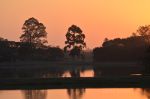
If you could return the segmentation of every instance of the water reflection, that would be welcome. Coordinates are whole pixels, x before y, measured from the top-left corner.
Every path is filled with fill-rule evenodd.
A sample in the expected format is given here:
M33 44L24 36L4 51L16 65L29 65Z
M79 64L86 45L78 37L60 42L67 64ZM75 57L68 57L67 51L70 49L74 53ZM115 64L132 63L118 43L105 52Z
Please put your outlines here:
M136 67L137 68L130 66L112 66L81 66L77 66L73 65L75 66L58 66L52 67L52 66L44 68L37 68L39 67L33 68L19 68L13 69L9 68L5 69L6 68L0 68L0 78L46 78L67 77L93 77L110 76L126 75L137 74L141 74L141 69ZM85 73L84 74L84 75L81 74ZM91 73L90 75L88 74Z
M25 99L46 99L47 95L47 90L24 90L26 91L22 91L24 95Z
M146 99L150 99L150 88L141 88L142 94L146 96L148 98Z
M113 65L115 66L111 65L113 66L93 66L94 76L94 77L109 76L119 76L117 75L124 76L128 76L136 74L141 75L142 71L141 67L142 68L143 67L137 66L131 66L133 65L129 66L128 65L126 66L119 65L117 66Z
M85 93L85 89L83 88L81 89L67 89L67 92L70 99L81 99L84 93ZM78 69L71 70L70 73L71 77L76 78L77 77L81 77L81 70L77 68ZM83 71L83 70L82 69L82 71Z
M42 67L38 68L39 67L34 68L30 67L32 68L12 68L14 69L10 68L9 69L7 68L8 69L4 68L0 68L0 78L50 78L54 77L52 78L61 77L83 77L80 75L84 72L84 77L88 77L88 75L85 71L90 70L91 72L93 71L92 66L61 66L57 67L56 65L56 67L40 68ZM92 77L93 77L93 75L89 75Z
M82 97L84 94L85 93L85 89L67 89L67 92L70 99L82 99Z
M150 94L149 96L150 90L150 88L140 89L142 88L136 88L136 90L133 88L100 88L88 89L88 87L85 91L85 89L67 89L67 92L66 89L56 89L50 90L52 89L46 90L13 90L2 90L1 94L0 95L0 99L94 99L92 98L97 99L150 99ZM141 93L142 91L142 95Z

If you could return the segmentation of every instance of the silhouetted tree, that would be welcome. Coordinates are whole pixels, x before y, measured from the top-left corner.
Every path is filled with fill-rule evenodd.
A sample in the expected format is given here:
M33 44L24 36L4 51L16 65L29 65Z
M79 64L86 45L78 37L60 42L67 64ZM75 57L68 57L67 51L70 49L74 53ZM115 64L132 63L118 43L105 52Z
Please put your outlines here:
M131 36L132 37L136 37L137 35L137 34L133 32Z
M83 48L86 47L86 44L84 40L85 38L85 36L80 28L81 27L75 26L77 25L72 25L72 26L68 28L68 30L66 34L66 41L65 42L66 46L64 47L64 51L67 52L70 48L70 55L73 56L78 56Z
M104 41L105 42L109 41L109 39L107 38L105 38Z
M0 36L0 41L8 41L8 40L1 37Z
M150 72L150 25L146 25L144 26L140 26L137 31L137 33L138 33L143 37L146 42L145 48L146 48L145 54L142 61L143 61L144 67L144 69L143 74L146 75L148 74L149 76Z
M105 41L102 45L102 47L98 47L94 49L93 48L93 53L94 57L93 57L95 61L140 61L142 58L144 54L146 49L145 46L147 46L147 43L142 36L137 36L133 37L134 36L126 38L120 39L122 38L116 38L111 40Z
M138 34L139 32L139 36L140 34L143 38L144 36L144 38L150 45L150 25L146 25L144 26L140 26L137 31Z
M47 33L45 29L47 28L41 23L38 23L40 22L36 19L32 17L33 18L29 18L28 21L27 19L23 25L22 29L24 33L21 35L20 40L22 42L26 42L32 44L36 44L36 47L39 47L44 44L47 43L47 40L45 39L47 35Z

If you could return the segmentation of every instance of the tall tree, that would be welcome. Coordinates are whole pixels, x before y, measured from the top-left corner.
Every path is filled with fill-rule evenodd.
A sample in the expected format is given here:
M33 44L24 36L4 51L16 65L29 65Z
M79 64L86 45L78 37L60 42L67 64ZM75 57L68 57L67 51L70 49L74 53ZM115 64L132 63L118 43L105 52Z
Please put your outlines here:
M79 55L81 50L85 47L86 47L86 44L84 40L85 38L85 36L80 28L81 27L75 26L77 25L72 25L72 26L68 28L68 30L66 34L66 42L65 40L66 47L65 45L64 50L66 53L69 49L70 51L70 55L76 56L74 55Z
M33 18L29 18L28 21L27 19L23 25L22 30L23 30L23 34L21 35L20 40L22 42L26 42L30 44L36 44L36 46L40 47L40 46L45 44L46 42L47 44L46 36L47 38L47 33L45 29L46 29L46 27L36 19L32 17Z

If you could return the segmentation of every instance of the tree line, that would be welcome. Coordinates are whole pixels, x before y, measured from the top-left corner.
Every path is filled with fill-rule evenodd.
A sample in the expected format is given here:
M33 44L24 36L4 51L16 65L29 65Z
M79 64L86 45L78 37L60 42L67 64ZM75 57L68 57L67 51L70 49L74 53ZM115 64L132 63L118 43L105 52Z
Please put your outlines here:
M4 40L5 41L0 40L0 62L5 62L5 61L9 62L22 61L29 61L40 60L47 61L47 60L51 61L62 60L64 56L63 50L58 47L45 46L38 48L35 47L34 44L32 44L25 42L19 42Z
M105 38L103 43L102 46L103 47L97 47L93 49L93 55L94 61L141 61L145 60L146 61L149 56L147 56L150 51L149 52L150 46L150 25L145 25L147 26L140 26L135 33L131 33L133 34L129 37L125 38L117 38L110 40L107 38Z
M26 60L54 60L63 60L64 56L64 54L67 54L73 58L83 56L82 52L81 54L82 49L86 47L86 43L84 42L85 36L82 31L81 28L75 25L70 26L65 36L66 36L65 46L64 49L60 49L59 47L52 47L48 45L46 28L43 23L41 23L36 19L32 17L33 18L26 19L22 27L22 30L23 32L20 37L20 42L10 41L1 37L0 38L0 62L7 61Z
M38 60L48 60L53 61L58 60L62 60L64 56L63 50L58 47L52 47L48 45L45 45L48 43L46 39L47 36L46 27L36 19L32 17L25 21L25 22L22 27L23 33L20 37L20 42L10 41L1 37L0 40L0 62L9 61L9 62L14 61L20 60L22 61L29 60L27 61Z

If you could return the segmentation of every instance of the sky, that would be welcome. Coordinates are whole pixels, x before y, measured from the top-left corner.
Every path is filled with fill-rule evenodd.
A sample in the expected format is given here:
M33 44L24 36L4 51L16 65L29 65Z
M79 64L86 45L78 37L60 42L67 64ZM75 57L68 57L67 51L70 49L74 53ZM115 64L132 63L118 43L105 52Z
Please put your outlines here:
M48 34L47 38L49 45L55 46L59 46L62 48L64 47L65 35L67 31L68 27L69 27L73 24L74 24L80 27L83 31L83 32L86 36L85 42L87 43L87 47L89 48L93 48L101 46L102 43L106 37L109 39L121 37L119 38L129 37L132 33L136 31L139 26L146 25L150 24L150 0L0 0L0 37L2 37L6 38L10 40L19 41L19 38L23 32L22 31L21 27L22 28L24 21L32 17L36 18L37 19L46 26L46 30Z

